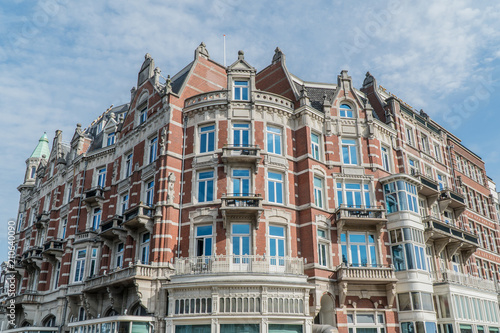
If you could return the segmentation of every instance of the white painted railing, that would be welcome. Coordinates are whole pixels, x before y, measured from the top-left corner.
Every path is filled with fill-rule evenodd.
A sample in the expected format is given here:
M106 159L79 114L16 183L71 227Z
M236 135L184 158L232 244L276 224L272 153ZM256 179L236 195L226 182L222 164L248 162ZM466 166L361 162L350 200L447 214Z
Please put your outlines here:
M431 273L434 283L449 283L461 285L472 288L490 291L495 291L500 290L497 282L457 272L450 270L444 271L438 271Z
M221 255L219 256L180 258L175 261L175 275L202 274L207 274L230 273L236 272L243 273L272 273L304 275L304 264L302 258L280 257L275 257L260 255L253 255L231 256Z

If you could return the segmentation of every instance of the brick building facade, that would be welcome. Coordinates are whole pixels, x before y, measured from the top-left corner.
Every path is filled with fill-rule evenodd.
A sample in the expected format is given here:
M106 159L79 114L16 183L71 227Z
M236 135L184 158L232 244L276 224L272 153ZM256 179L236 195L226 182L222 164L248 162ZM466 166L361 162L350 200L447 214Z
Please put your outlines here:
M62 140L62 133L57 130L51 149L45 134L28 160L24 183L18 187L21 194L16 230L17 252L15 267L4 271L16 277L16 296L2 298L4 307L14 299L16 329L3 322L2 330L9 332L227 332L454 333L495 333L500 327L498 280L500 276L498 197L492 181L487 178L483 160L461 144L457 137L377 84L375 78L368 72L360 90L355 88L347 71L341 71L335 84L307 82L287 71L285 55L277 48L270 65L257 73L240 52L236 61L226 68L212 60L203 42L195 51L194 60L165 83L160 83L160 71L147 53L129 103L109 109L85 129L78 125L69 143Z

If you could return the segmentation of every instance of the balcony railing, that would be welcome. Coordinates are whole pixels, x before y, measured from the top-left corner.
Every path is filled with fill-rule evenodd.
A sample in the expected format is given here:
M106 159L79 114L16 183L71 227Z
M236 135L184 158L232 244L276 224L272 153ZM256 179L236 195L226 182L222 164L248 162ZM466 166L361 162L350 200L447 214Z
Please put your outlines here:
M44 243L43 247L43 251L42 254L48 256L61 256L63 252L63 241L61 240L55 239L51 239Z
M245 144L231 145L227 144L221 149L223 150L222 159L224 163L249 163L257 165L261 159L260 151L260 147L257 145L247 145Z
M29 263L35 261L42 260L42 247L36 246L32 247L31 247L22 254L21 263L25 263L23 264Z
M97 234L97 231L93 228L88 228L90 229L85 229L87 230L77 232L75 236L76 240L74 241L78 242L82 242L92 240L92 241L96 238Z
M102 187L98 186L85 191L85 199L84 197L85 202L90 204L99 201L97 200L102 200L104 197L104 191Z
M304 266L303 259L299 258L258 255L244 255L240 256L230 255L221 255L221 256L178 258L175 263L175 275L206 274L250 273L265 274L272 274L274 273L281 274L304 275Z
M440 194L439 185L437 181L426 175L419 172L415 172L414 176L419 179L422 185L420 189L419 188L419 193L426 196L437 196Z
M126 211L124 215L123 226L128 227L132 229L136 229L141 227L145 227L146 224L152 220L154 213L154 209L141 203L138 205Z
M166 264L162 266L157 266L141 264L135 264L124 268L117 268L109 272L105 272L104 274L90 277L85 281L84 290L99 288L118 282L122 283L125 281L139 278L146 279L166 279L171 275L172 269L170 264Z
M394 269L391 265L374 265L368 264L363 266L347 265L343 264L336 269L338 273L337 278L338 281L358 282L365 284L367 283L378 284L391 283L397 281L395 274Z
M344 225L357 226L365 226L376 225L386 221L385 209L380 206L373 206L351 205L347 205L343 204L338 207L334 213L337 222L340 227Z
M456 216L460 215L464 211L466 207L465 200L463 196L459 193L450 188L441 189L438 199L441 211L443 211L448 208L454 209L456 212Z
M223 194L221 198L222 203L220 208L223 216L225 226L232 217L250 216L255 224L256 228L258 228L258 222L261 214L263 210L262 205L262 197L260 194L246 193L229 193L227 194Z
M499 291L498 283L494 281L488 280L482 278L469 275L453 271L454 270L448 270L444 271L440 271L432 272L431 276L435 284L443 283L447 283L459 285L471 288L483 290L491 292L495 292Z
M425 225L425 229L430 239L436 239L449 237L453 240L461 242L466 242L474 247L478 247L479 243L478 236L464 229L454 225L442 221L438 218L431 216L427 216L422 219Z
M106 238L116 238L116 234L112 231L115 230L119 230L117 229L124 230L121 226L123 222L123 217L121 216L115 215L114 217L105 222L101 223L99 231L99 236Z

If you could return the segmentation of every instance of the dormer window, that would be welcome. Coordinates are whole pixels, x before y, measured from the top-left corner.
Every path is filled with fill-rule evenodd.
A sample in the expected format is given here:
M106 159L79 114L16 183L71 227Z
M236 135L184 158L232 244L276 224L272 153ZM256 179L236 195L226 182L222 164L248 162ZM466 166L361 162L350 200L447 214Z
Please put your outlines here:
M110 132L112 133L107 134L107 145L105 146L109 146L114 144L115 142L115 132Z
M340 107L340 116L346 118L353 118L353 112L352 108L348 105L346 104L342 104Z
M234 100L249 100L249 82L247 81L234 81Z
M30 178L33 178L31 179L35 178L36 172L36 168L37 167L33 166L31 168Z

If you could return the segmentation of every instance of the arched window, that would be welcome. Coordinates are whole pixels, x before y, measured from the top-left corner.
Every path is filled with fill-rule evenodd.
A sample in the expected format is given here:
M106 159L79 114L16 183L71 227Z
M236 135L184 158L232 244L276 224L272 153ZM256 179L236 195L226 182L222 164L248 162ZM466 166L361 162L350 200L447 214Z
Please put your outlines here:
M342 117L349 118L353 118L353 111L352 109L349 105L345 104L341 104L340 107L340 116Z
M46 327L56 327L56 317L53 315L49 315L43 322L43 326Z
M87 319L87 316L84 308L82 307L81 306L79 310L78 321L83 321Z
M109 317L118 315L118 312L116 311L112 308L111 308L105 313L105 317Z
M139 303L137 303L137 304L133 306L130 313L135 316L148 316L147 309Z

